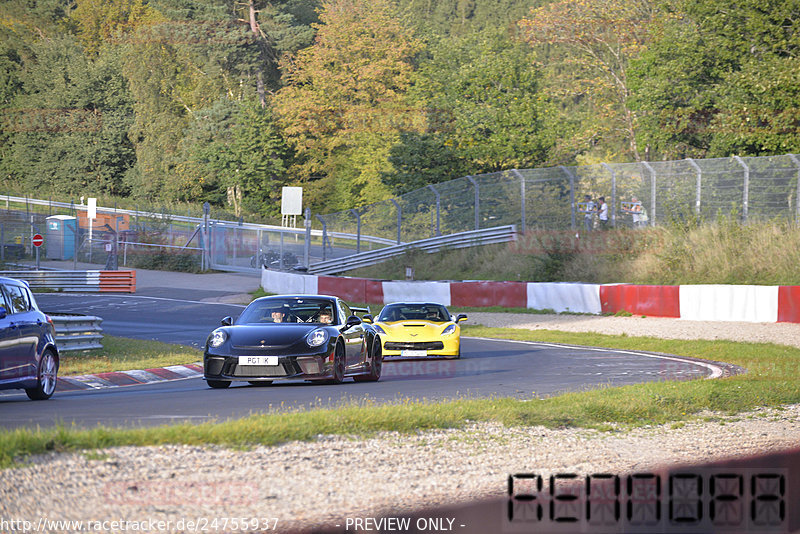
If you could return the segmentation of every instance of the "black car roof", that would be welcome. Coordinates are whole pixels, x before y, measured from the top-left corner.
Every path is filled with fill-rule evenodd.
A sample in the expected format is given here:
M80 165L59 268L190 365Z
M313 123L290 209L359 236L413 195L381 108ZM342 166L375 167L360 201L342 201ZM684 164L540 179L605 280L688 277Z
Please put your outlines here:
M338 297L327 295L307 294L287 295L272 295L260 297L254 301L277 299L309 299L313 298L327 300L339 300Z

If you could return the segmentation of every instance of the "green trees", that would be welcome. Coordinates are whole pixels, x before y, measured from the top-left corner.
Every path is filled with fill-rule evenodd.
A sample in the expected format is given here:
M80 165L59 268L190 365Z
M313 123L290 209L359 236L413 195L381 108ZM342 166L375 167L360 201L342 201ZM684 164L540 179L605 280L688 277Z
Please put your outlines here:
M13 104L5 110L6 126L9 136L4 156L5 164L18 183L45 194L61 193L80 194L90 190L108 194L125 195L129 192L123 178L126 171L134 162L133 148L126 135L131 123L131 102L125 81L120 72L119 58L111 53L93 60L85 56L75 39L69 35L41 41L30 47L36 62L28 62L20 75L21 89L13 98Z
M800 32L798 27L800 4L791 0L778 0L734 2L727 0L681 0L673 3L669 12L660 19L656 36L634 66L635 105L642 116L641 141L651 147L654 157L677 158L689 156L710 157L783 154L800 150Z
M276 126L269 108L262 108L257 101L243 102L220 100L196 115L181 142L176 172L181 189L180 200L198 199L220 205L227 203L231 205L236 216L240 216L244 211L267 217L280 217L280 189L285 184L285 168L288 149Z
M504 29L491 28L470 34L437 39L428 46L428 57L420 61L411 96L419 107L425 111L425 132L405 133L399 143L392 148L390 158L395 171L384 174L384 182L390 185L395 193L403 193L419 187L464 176L539 165L545 161L549 142L542 126L546 103L539 90L540 76L534 65L532 52L525 44L517 41Z
M654 18L655 4L652 0L561 0L532 10L529 16L521 20L520 24L529 43L539 49L547 60L547 84L550 94L560 107L562 120L568 123L580 144L571 146L574 155L589 150L591 143L602 139L606 155L611 151L626 159L642 160L637 141L638 118L631 106L632 93L628 73L630 61L637 56L649 40L649 30Z
M441 0L74 0L30 0L0 3L0 178L8 192L44 191L53 195L111 194L155 201L209 202L237 213L276 217L281 185L302 185L314 211L338 211L459 177L509 169L562 164L797 153L800 149L800 6L796 0L633 0Z
M406 96L413 74L412 60L422 45L399 23L389 0L333 0L323 4L315 43L284 62L284 86L275 96L275 103L285 135L297 153L298 160L291 170L299 181L309 188L308 197L315 208L342 209L386 198L388 192L380 182L381 173L389 171L388 152L403 131L414 131L420 127L421 116L413 106L408 106Z

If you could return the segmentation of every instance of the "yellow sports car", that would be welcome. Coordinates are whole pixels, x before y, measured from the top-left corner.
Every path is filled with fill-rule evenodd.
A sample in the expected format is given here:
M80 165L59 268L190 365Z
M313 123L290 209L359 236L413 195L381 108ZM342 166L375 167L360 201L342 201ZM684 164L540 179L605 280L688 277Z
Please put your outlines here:
M378 332L383 342L383 357L423 358L437 357L460 358L460 323L468 318L466 314L460 314L454 319L443 305L432 303L393 303L385 306L374 320L373 326Z

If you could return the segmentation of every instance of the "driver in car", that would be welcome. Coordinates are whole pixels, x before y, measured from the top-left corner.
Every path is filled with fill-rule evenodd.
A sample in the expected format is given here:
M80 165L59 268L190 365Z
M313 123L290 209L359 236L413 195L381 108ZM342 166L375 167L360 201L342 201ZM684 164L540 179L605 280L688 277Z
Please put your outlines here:
M320 323L328 324L332 324L332 315L330 310L326 308L327 309L323 309L320 313L319 320Z

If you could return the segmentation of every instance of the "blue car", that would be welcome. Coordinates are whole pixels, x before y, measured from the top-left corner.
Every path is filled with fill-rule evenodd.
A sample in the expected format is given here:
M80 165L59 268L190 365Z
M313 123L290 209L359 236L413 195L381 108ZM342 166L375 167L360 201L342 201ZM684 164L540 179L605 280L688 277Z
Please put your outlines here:
M44 400L50 398L55 391L59 364L59 356L55 341L55 329L51 318L40 311L27 283L23 281L0 276L0 389L23 389L31 400Z

